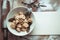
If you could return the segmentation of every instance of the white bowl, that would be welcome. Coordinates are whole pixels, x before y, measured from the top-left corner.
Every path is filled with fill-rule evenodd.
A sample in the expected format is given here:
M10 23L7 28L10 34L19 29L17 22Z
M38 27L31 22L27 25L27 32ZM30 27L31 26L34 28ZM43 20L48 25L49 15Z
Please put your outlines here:
M26 11L30 11L25 7L19 7L12 9L8 14L6 20L8 30L13 34L19 36L24 36L30 33L31 33L31 32L33 29L35 25L35 19L33 13L32 14L31 18L32 16L32 23L30 27L30 29L28 33L24 32L18 32L10 27L10 22L8 20L13 17L16 13L17 12L21 11L25 12Z

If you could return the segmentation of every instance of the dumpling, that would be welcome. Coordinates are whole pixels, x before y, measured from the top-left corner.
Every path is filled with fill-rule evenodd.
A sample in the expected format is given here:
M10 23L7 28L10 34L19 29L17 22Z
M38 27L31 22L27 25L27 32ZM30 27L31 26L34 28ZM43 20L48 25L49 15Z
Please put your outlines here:
M29 24L28 23L24 23L23 26L27 28L28 26L29 28Z
M22 27L21 24L18 24L17 27L20 28Z
M19 33L21 31L20 28L16 28L16 29Z
M19 17L23 19L25 19L25 15L20 15Z
M17 13L15 16L15 19L19 19L20 17Z
M24 23L22 22L25 20L21 19L19 21L20 23Z
M29 20L25 19L24 22L28 23L28 21Z
M32 18L30 18L29 17L28 22L32 22Z
M11 24L11 26L10 24L11 28L15 29L16 25L14 22L9 23Z
M28 30L24 28L20 29L23 31L27 31Z
M15 19L14 21L13 19L13 23L16 23Z
M20 21L19 20L15 20L16 24Z

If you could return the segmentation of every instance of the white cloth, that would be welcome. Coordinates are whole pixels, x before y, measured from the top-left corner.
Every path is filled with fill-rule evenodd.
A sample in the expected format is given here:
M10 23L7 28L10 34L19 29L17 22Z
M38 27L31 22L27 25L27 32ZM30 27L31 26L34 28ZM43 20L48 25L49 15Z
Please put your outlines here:
M51 4L43 2L44 1L39 1L40 5L45 5L47 7L42 7L40 6L37 11L37 12L44 11L49 11L54 10Z
M24 0L24 3L30 4L31 2L31 0Z

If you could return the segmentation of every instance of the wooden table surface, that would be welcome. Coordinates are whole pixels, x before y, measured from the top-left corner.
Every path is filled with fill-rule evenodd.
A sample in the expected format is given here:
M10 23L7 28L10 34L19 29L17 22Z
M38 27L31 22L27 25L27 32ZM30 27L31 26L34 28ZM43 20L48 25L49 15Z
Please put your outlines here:
M0 40L3 40L3 33L1 29L1 4L2 0L0 0Z

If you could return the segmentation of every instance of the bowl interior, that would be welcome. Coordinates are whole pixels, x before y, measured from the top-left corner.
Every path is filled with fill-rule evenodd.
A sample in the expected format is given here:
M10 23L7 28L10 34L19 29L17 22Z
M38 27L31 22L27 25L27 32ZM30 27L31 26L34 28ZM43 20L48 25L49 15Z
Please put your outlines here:
M19 36L23 36L28 34L33 30L35 23L35 19L33 13L32 14L31 18L32 16L32 23L30 27L30 29L28 33L24 32L18 32L10 27L10 22L8 20L13 17L14 17L15 14L21 11L23 12L30 11L26 8L22 7L17 7L19 8L12 9L8 14L6 19L7 25L8 30L13 34Z

